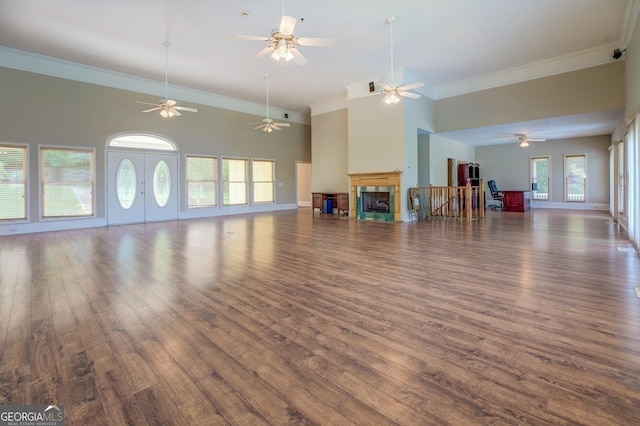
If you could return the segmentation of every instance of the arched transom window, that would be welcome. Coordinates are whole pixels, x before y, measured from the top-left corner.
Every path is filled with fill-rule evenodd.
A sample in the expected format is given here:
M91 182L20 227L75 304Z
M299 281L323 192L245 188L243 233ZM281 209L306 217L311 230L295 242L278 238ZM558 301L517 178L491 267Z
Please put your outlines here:
M177 145L171 140L156 135L137 133L129 133L116 135L109 139L107 143L107 148L129 148L149 150L153 150L170 151L174 152L178 151Z

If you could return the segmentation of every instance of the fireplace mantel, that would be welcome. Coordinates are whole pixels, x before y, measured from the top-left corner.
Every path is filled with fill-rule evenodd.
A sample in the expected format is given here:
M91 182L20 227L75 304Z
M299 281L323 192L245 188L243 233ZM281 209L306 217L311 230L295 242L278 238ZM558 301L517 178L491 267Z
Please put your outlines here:
M349 217L357 217L357 188L363 186L390 186L394 188L393 217L394 221L401 221L400 210L400 179L401 171L394 171L390 172L381 172L355 173L347 174L350 178L350 193L349 202L350 204Z

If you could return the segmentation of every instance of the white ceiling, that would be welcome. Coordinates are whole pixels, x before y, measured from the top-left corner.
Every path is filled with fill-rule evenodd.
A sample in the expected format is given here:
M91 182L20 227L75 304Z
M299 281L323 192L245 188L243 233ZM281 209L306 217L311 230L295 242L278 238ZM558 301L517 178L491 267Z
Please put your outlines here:
M309 106L347 95L347 86L372 80L379 82L390 69L390 35L386 17L397 16L393 27L395 67L407 69L427 85L425 93L434 99L543 75L612 61L613 48L624 48L637 14L637 0L284 0L284 13L298 18L294 33L300 37L333 37L336 42L334 47L301 47L300 51L310 61L307 66L282 65L269 58L252 59L253 55L266 46L266 42L233 40L232 34L266 35L280 23L282 3L278 0L171 0L54 0L0 0L0 46L160 81L164 81L165 52L163 42L169 39L169 81L173 84L262 104L266 98L264 74L274 75L270 82L270 104L283 110L309 115ZM548 123L531 122L494 130L485 140L523 131L548 131ZM612 129L611 115L592 115L587 123L566 118L551 124L569 129L581 123ZM449 134L464 139L465 131ZM469 143L478 143L478 137L470 137ZM548 133L550 140L558 136Z

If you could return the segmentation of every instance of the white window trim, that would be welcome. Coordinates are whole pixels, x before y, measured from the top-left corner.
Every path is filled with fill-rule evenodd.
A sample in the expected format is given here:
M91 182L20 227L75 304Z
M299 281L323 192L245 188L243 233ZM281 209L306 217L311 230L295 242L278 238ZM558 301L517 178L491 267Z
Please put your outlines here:
M547 199L532 199L532 201L541 202L550 202L552 198L552 185L551 176L552 172L551 161L551 155L540 155L538 156L530 156L530 185L532 184L533 176L534 171L532 165L534 159L539 159L546 158L548 163L547 171L548 171L547 179L548 179L548 195ZM533 193L533 189L531 188L531 189Z
M83 147L59 145L46 145L42 144L38 146L38 212L40 221L46 222L95 219L97 216L96 178L97 180L96 169L96 149L92 147ZM52 217L43 217L43 211L42 188L42 149L50 149L67 150L93 152L93 187L92 208L93 214L84 216Z
M251 190L251 183L249 174L251 173L250 169L251 161L248 157L243 157L221 156L219 159L219 183L220 187L219 196L219 205L223 208L236 208L242 206L249 206L252 195L250 192ZM224 160L240 160L246 162L245 173L245 190L246 198L244 203L238 204L224 204L224 180L223 173L224 165Z
M30 158L30 148L29 144L19 143L0 142L0 150L2 146L11 147L17 147L25 149L25 168L24 172L25 188L25 218L15 219L10 219L0 220L0 224L13 224L26 223L30 222L30 197L30 189L31 185L30 172L31 168L30 167L31 163Z
M170 153L175 153L179 152L179 147L177 143L171 139L165 136L151 132L141 131L132 131L128 132L121 132L110 135L105 142L105 150L122 150L145 151L150 151ZM163 141L174 148L171 150L166 150L149 147L143 147L145 146L137 147L113 146L111 144L114 140L126 136L141 136L155 138Z
M587 203L588 186L587 171L588 159L586 153L576 153L574 154L565 154L563 158L563 166L564 180L563 184L564 200L565 203ZM567 181L568 177L567 160L570 157L584 157L584 195L583 200L568 200L568 186Z
M220 180L221 174L220 170L221 164L221 156L200 154L185 154L184 167L185 167L184 180L184 187L186 196L185 201L185 207L189 210L216 209L221 206L221 186L222 184ZM188 157L205 158L214 160L216 170L215 171L215 186L216 190L215 205L211 206L189 206L188 201L189 195L188 182L189 184L188 175Z
M276 202L277 185L276 172L276 159L256 158L252 158L250 161L251 166L250 171L251 177L250 175L251 198L252 205L262 205L275 204ZM253 178L253 161L264 162L271 162L273 165L273 201L256 202L254 198L254 186L255 182Z

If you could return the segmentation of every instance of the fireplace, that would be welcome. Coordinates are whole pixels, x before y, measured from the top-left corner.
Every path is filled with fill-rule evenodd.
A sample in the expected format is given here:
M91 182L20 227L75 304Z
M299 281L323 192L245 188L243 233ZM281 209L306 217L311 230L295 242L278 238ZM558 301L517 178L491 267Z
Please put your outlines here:
M389 172L377 173L373 173L349 174L351 180L350 201L350 216L360 219L391 222L400 220L399 198L400 176L400 172Z
M360 210L367 213L382 213L386 214L390 213L390 191L369 191L367 187L365 187L361 190L360 201L361 201Z
M393 221L394 217L392 209L394 201L394 188L387 186L358 186L356 192L356 196L357 212L356 217L359 219L364 219L384 221Z

